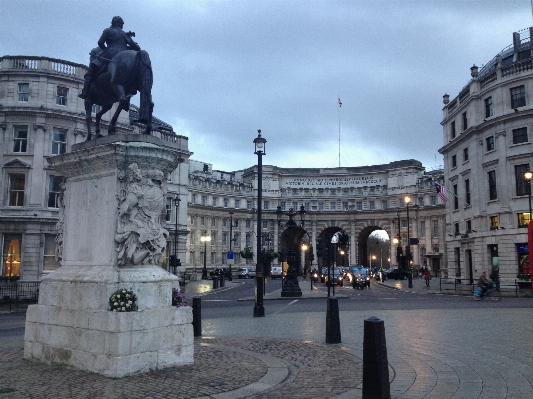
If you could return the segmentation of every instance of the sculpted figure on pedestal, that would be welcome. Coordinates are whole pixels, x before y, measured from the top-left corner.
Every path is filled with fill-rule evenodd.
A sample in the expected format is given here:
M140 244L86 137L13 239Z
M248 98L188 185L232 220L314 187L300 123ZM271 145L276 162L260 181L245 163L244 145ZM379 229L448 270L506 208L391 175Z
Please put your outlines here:
M149 170L144 173L139 169L137 163L132 163L128 168L127 188L119 195L118 218L118 226L114 241L118 242L117 254L119 265L133 265L146 264L161 265L168 235L168 231L162 227L161 222L166 212L165 204L166 192L166 179L162 171Z

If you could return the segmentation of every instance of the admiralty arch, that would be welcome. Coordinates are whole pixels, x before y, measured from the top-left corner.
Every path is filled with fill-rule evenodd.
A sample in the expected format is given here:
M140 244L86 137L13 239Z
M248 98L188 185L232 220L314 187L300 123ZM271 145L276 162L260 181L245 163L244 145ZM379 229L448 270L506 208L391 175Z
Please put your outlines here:
M211 164L189 160L188 205L188 235L186 239L186 266L197 270L205 264L208 269L228 264L227 253L231 250L235 255L233 266L255 265L255 248L257 234L261 234L261 242L265 250L271 249L282 254L280 261L284 261L283 256L291 246L297 253L300 274L305 268L321 266L321 260L317 256L316 239L321 238L329 243L338 232L348 237L346 254L337 253L336 264L358 264L368 266L371 261L367 248L369 237L376 230L383 230L388 237L387 246L380 254L385 266L398 267L397 246L401 245L404 252L409 238L418 240L418 244L411 245L412 267L428 266L435 275L446 275L445 242L446 230L444 205L437 194L435 183L443 184L443 169L428 171L417 160L404 160L373 166L326 168L285 168L263 164L262 171L262 223L259 227L256 220L257 198L257 166L233 172L216 171ZM254 259L245 259L238 254L246 247L252 247ZM285 226L292 208L296 226L290 229ZM281 223L278 223L278 209L282 211ZM313 254L303 249L301 244L306 244ZM302 221L300 208L306 211ZM400 235L400 244L393 242ZM406 197L411 198L408 206L405 202ZM409 207L409 220L406 214Z

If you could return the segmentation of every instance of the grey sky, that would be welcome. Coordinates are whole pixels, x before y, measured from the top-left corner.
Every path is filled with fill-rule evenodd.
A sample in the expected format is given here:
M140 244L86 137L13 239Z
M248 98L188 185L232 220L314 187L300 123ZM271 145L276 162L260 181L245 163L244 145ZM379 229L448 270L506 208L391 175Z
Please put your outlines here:
M512 41L512 33L533 25L530 0L468 1L447 0L379 1L266 1L85 1L56 1L0 0L1 55L47 56L85 64L103 29L109 26L113 15L121 15L125 22L124 29L136 32L136 42L150 54L154 71L153 97L156 116L173 126L175 132L188 136L193 159L214 163L214 169L235 170L257 163L252 142L260 128L268 142L263 163L286 167L336 167L339 163L339 124L341 148L340 166L354 166L378 164L404 159L417 159L430 169L443 163L438 150L442 144L442 94L447 93L453 98L468 81L472 64L482 67ZM338 108L337 95L343 102Z

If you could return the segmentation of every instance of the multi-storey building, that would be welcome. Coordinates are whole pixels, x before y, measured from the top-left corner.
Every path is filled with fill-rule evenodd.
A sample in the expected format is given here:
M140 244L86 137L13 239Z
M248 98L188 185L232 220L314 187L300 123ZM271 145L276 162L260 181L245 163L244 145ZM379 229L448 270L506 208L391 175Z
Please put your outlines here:
M189 166L189 234L187 244L187 266L199 269L205 261L207 268L227 264L226 254L231 249L236 254L235 265L243 265L256 262L237 256L247 246L252 247L255 256L256 235L261 234L264 249L269 248L286 253L289 248L299 248L302 242L312 245L315 267L321 264L316 255L316 238L324 238L328 243L337 232L344 232L349 236L348 251L344 258L339 255L335 261L339 264L370 264L367 246L368 238L375 230L384 230L391 239L400 235L400 245L406 250L408 226L411 238L418 239L419 243L411 246L413 268L428 265L439 277L445 265L445 239L444 208L435 188L435 183L443 184L443 171L439 170L427 172L418 161L410 160L393 162L389 164L359 167L319 168L287 168L265 165L262 169L263 182L262 204L257 204L257 166L233 172L214 171L211 165L190 160ZM278 208L285 214L281 218L286 221L289 208L297 212L302 208L306 211L303 225L291 231L277 225ZM301 273L306 265L310 267L312 256L300 248L297 252ZM391 245L385 249L388 267L388 254L391 253L390 265L397 266L397 245L390 239ZM255 208L262 206L262 226L257 226ZM404 199L407 195L411 198L409 220ZM201 239L202 235L211 237L209 244ZM296 213L295 220L300 225L300 216Z
M470 80L457 96L450 101L449 95L444 95L443 122L442 120L444 144L439 151L444 157L445 186L448 198L446 209L446 241L449 275L454 275L472 282L484 271L491 272L491 268L499 266L501 281L517 279L517 273L530 270L527 248L527 225L530 219L528 199L530 184L524 179L524 173L532 169L533 86L532 28L513 34L513 44L499 53L482 68L472 66Z
M0 138L1 142L0 163L2 170L0 177L0 230L2 255L0 269L0 277L18 277L24 280L39 280L43 275L58 267L55 256L58 209L62 178L48 166L47 157L70 151L72 145L86 140L86 127L84 103L78 96L86 69L85 65L44 57L5 56L0 58ZM177 143L188 158L187 137L175 135L170 126L154 117L154 136ZM180 167L170 176L169 191L174 193L167 204L178 194L185 205L187 196L187 168ZM129 113L122 112L117 124L117 133L139 133L140 127L134 121L137 108L132 106ZM180 239L184 242L186 231L186 206L182 206L179 210L181 223L177 226ZM167 230L176 231L175 214L172 206L167 205ZM102 119L104 133L115 107Z

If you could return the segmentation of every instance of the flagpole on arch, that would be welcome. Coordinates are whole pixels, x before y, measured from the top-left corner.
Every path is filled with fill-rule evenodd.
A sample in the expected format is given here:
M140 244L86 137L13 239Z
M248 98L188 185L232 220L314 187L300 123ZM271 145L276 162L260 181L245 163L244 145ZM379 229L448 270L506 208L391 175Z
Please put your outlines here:
M340 168L340 153L341 145L340 126L340 109L342 105L342 103L340 99L340 96L338 96L338 102L339 106L338 113L338 165Z

